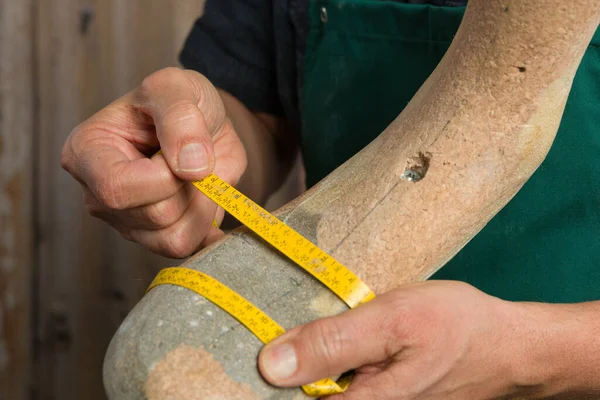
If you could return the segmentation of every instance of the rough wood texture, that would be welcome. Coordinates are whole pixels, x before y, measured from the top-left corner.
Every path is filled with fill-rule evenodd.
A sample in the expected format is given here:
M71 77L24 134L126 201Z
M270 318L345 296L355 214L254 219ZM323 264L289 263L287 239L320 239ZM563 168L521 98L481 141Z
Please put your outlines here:
M72 128L93 113L140 83L145 76L165 66L177 65L177 54L194 20L202 14L204 0L108 0L0 0L0 400L48 399L75 400L83 399L98 400L106 398L101 381L102 361L111 336L132 306L136 303L159 268L180 263L152 255L140 247L125 241L104 224L88 216L82 204L78 186L60 167L59 158L62 144ZM298 180L291 179L287 190L297 190Z
M158 269L174 262L150 254L139 246L125 241L103 223L88 216L83 206L79 186L60 167L60 151L67 135L76 125L107 104L139 84L144 77L157 69L177 64L177 54L194 20L202 13L203 0L162 1L158 0L38 0L35 18L37 26L36 64L39 87L39 139L38 144L39 174L35 182L38 188L39 283L38 352L36 359L36 398L70 400L105 398L101 380L102 359L111 336L131 307L135 304ZM9 3L21 4L21 0Z
M0 399L23 400L29 397L31 381L31 326L30 322L31 300L31 282L33 257L32 224L32 159L31 154L34 107L33 90L32 45L33 26L31 18L32 1L23 0L16 2L0 2Z
M600 0L573 0L567 5L563 0L471 0L463 24L444 59L408 106L378 139L299 199L277 212L282 219L355 271L379 293L399 284L427 278L447 261L503 207L543 160L555 136L575 71L600 18ZM277 390L265 384L256 371L256 358L261 344L231 317L200 297L178 287L164 286L151 290L128 316L111 342L104 368L106 389L111 399L214 399L250 387L255 398L290 399L304 396L298 389ZM190 259L185 265L209 273L242 294L287 328L321 316L339 312L345 307L318 283L242 229ZM191 372L199 379L219 381L212 388L200 387L184 377ZM188 357L200 360L196 370L172 361ZM201 368L217 361L229 377L217 377L221 368ZM417 183L405 178L416 172L425 176ZM170 385L170 378L181 378L181 385Z

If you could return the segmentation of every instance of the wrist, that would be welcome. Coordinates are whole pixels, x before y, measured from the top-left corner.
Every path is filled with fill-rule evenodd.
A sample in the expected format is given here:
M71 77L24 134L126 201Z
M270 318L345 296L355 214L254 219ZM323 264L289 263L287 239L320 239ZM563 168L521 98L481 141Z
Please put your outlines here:
M569 398L574 395L583 396L600 393L600 369L598 362L600 351L600 323L600 303L559 304L503 302L509 318L507 327L513 351L508 364L514 392L527 398Z

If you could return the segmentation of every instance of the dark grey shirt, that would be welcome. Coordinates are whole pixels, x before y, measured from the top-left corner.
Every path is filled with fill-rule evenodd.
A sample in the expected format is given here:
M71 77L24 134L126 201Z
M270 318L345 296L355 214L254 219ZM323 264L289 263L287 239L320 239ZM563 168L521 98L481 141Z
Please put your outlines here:
M302 83L304 56L308 31L308 0L207 0L204 14L195 24L180 55L180 61L187 68L196 70L208 77L214 85L231 93L252 110L284 116L296 127L300 127L300 90ZM396 1L406 3L430 3L436 5L461 6L466 4L467 0L372 0L376 1Z

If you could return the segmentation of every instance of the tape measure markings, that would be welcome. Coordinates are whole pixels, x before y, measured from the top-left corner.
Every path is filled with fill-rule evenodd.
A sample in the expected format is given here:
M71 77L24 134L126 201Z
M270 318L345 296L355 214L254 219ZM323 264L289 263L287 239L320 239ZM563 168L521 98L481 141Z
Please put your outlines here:
M304 269L325 285L352 308L375 297L374 293L351 271L290 227L215 175L212 174L201 180L192 182L192 184L237 219L278 250Z
M285 333L285 329L278 324L265 313L249 301L225 285L210 276L199 271L183 267L170 267L160 271L149 286L147 292L160 285L171 284L183 287L193 291L207 299L222 309L236 319L249 330L261 341L266 344ZM310 396L317 397L331 394L342 393L350 384L351 376L343 376L338 383L328 378L303 386L302 389Z
M234 317L259 338L265 345L286 331L261 310L246 299L222 283L206 274L192 269L180 267L170 267L160 271L149 287L148 291L159 285L166 284L172 284L184 287L195 292L204 297L223 309Z
M351 308L375 298L375 294L354 273L293 229L212 173L202 180L191 182L194 186L263 239L312 275L331 290ZM161 270L148 289L164 284L173 284L187 288L201 295L220 307L243 324L265 344L282 334L286 331L257 307L235 292L215 279L198 271L180 267L174 267ZM352 378L351 373L342 376L337 383L328 378L302 387L309 396L317 397L345 392ZM217 223L213 220L213 226L218 227Z

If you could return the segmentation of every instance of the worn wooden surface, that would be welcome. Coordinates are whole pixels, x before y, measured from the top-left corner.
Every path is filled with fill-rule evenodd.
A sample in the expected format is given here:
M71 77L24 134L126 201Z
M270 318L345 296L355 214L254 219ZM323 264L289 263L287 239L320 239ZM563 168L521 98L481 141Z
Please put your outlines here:
M101 378L102 360L109 340L124 316L141 295L158 268L172 264L122 239L103 224L89 217L83 208L77 184L60 169L59 160L62 144L72 128L88 116L135 86L150 72L169 65L177 65L176 56L193 21L202 13L203 0L137 0L133 1L33 0L0 0L0 400L51 399L105 399Z
M203 0L146 0L126 1L40 0L37 10L37 73L39 77L39 141L38 154L40 168L37 180L40 247L39 284L39 350L37 362L37 398L69 400L105 398L101 380L102 360L110 338L129 309L141 295L158 268L173 263L151 255L140 247L125 241L102 223L89 217L83 207L78 186L59 166L60 151L66 137L74 126L111 101L138 85L143 78L154 70L177 63L176 56L193 22L201 13Z
M33 125L33 111L32 37L31 0L0 2L0 399L23 399L28 396L31 379L31 333L30 314L31 310L32 236L32 168L31 152Z

